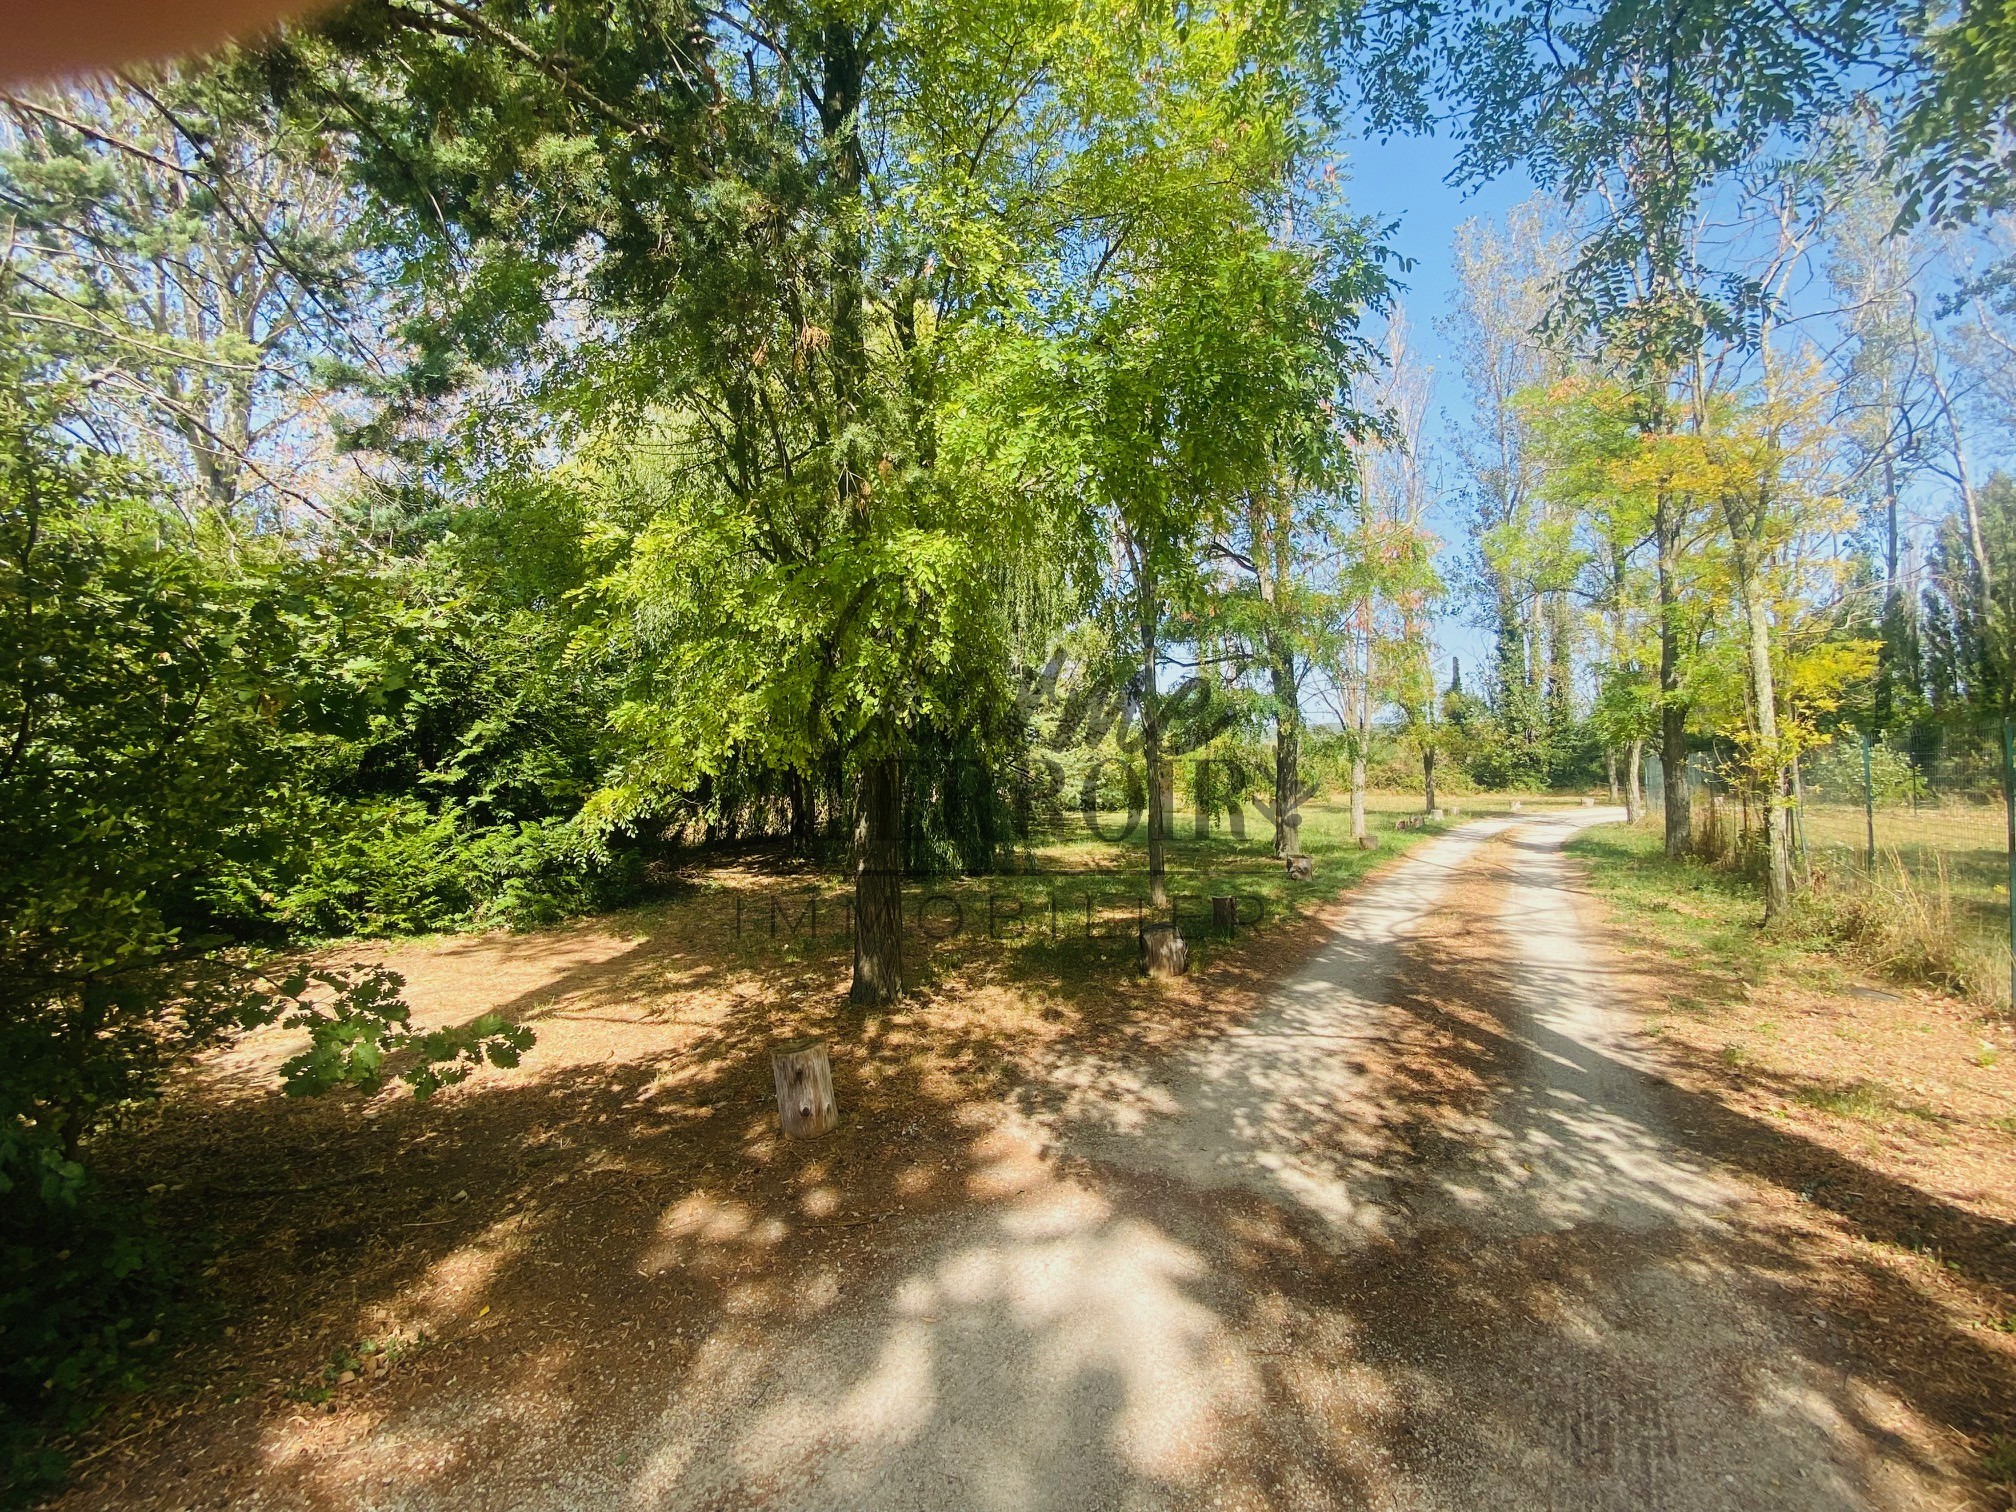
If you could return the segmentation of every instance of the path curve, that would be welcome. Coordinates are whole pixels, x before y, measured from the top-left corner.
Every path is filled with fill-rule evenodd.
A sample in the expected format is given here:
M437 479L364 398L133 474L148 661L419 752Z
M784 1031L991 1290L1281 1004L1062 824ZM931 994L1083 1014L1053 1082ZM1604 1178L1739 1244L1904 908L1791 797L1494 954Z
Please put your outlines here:
M557 1509L1065 1512L1225 1507L1297 1509L1885 1509L1932 1505L1939 1478L1890 1430L1898 1406L1839 1371L1811 1321L1778 1315L1735 1180L1692 1151L1661 1111L1671 1100L1633 1048L1606 955L1585 924L1561 845L1581 826L1622 817L1603 809L1471 823L1419 847L1356 894L1333 938L1249 1021L1152 1066L1063 1063L989 1144L996 1201L887 1229L891 1260L874 1278L808 1290L796 1323L725 1321L684 1370L609 1423L599 1453L484 1487L470 1505ZM502 1407L447 1392L367 1445L389 1463ZM1446 1072L1461 1095L1421 1091Z

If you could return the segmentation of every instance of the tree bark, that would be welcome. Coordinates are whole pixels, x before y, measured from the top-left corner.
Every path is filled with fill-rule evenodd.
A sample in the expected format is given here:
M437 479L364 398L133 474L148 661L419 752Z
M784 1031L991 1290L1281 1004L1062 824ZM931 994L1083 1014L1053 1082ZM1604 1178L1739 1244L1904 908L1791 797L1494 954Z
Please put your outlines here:
M1643 801L1641 783L1644 743L1642 738L1635 738L1629 743L1626 783L1627 822L1635 825L1643 815Z
M1434 746L1426 746L1422 753L1424 784L1424 811L1431 814L1436 810L1435 768L1436 752Z
M1140 931L1138 968L1143 975L1165 977L1180 975L1187 971L1187 945L1176 925L1170 922L1152 922L1143 925Z
M841 444L835 472L837 499L858 539L873 534L872 480L859 452L856 418L865 384L868 361L862 315L865 251L854 209L863 198L867 162L858 136L869 39L849 19L829 14L820 29L821 78L817 101L822 133L832 155L836 186L844 204L831 258L831 327L828 345L835 436ZM862 1005L886 1004L901 994L900 775L894 755L871 758L857 778L853 850L855 867L854 971L849 1000Z
M1661 713L1660 748L1664 794L1664 840L1667 857L1678 860L1692 849L1691 805L1686 776L1686 710L1681 701L1681 634L1678 597L1680 526L1676 501L1662 488L1655 505L1656 570L1658 582Z
M1787 810L1783 802L1784 774L1779 756L1775 701L1775 678L1771 658L1769 614L1755 579L1757 568L1753 549L1739 541L1735 560L1746 619L1748 667L1755 705L1753 715L1765 764L1763 790L1766 861L1765 918L1774 918L1789 906L1791 894L1790 859L1786 833Z
M1609 801L1614 807L1619 801L1619 787L1617 767L1617 754L1614 746L1606 746L1605 752Z
M1236 896L1213 896L1211 900L1213 931L1222 937L1229 939L1235 935L1237 926L1237 908L1238 900Z
M778 1048L772 1052L773 1078L783 1132L794 1139L818 1137L836 1129L838 1121L827 1046L821 1041L810 1041Z
M881 757L866 763L857 781L853 848L855 869L854 956L850 1001L861 1006L888 1004L902 993L900 851L901 789L899 764L894 757Z
M1287 856L1294 848L1296 827L1291 821L1299 796L1299 755L1302 732L1298 681L1293 664L1293 652L1278 629L1270 629L1267 635L1271 678L1276 707L1275 767L1274 776L1274 848L1276 856Z

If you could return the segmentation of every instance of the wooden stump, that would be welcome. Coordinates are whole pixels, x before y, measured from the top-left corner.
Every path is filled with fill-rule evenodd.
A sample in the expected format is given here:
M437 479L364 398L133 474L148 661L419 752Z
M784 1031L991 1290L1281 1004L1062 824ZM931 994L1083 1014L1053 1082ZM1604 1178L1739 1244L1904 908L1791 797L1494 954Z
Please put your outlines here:
M1305 881L1313 879L1313 859L1307 855L1291 855L1286 858L1286 869L1290 880Z
M1378 842L1377 837L1373 834L1368 832L1358 838L1357 845L1362 850L1369 851L1377 848Z
M775 1049L772 1054L773 1075L783 1131L787 1136L805 1138L817 1137L833 1131L838 1122L827 1046L821 1041L808 1041Z
M1215 896L1211 898L1213 930L1220 938L1230 939L1235 935L1237 924L1237 898L1230 896Z
M1178 976L1187 971L1187 945L1176 925L1172 923L1152 923L1141 926L1139 938L1139 969L1142 975L1164 977Z

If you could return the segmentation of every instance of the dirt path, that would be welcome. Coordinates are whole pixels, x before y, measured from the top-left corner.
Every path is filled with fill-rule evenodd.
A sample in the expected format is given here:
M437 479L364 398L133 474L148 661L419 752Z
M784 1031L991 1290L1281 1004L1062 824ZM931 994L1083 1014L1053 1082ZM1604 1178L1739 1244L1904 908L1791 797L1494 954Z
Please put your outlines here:
M731 1203L697 1196L643 1222L638 1275L704 1270L720 1287L713 1312L653 1315L644 1290L622 1347L580 1341L439 1382L343 1429L263 1448L270 1468L215 1504L246 1508L469 1509L1126 1509L1197 1508L1897 1509L1964 1505L1946 1441L1842 1351L1782 1235L1750 1220L1746 1187L1705 1153L1685 1100L1653 1076L1616 1000L1619 977L1584 917L1559 846L1592 812L1476 823L1419 849L1357 896L1337 934L1245 1024L1149 1065L1060 1058L977 1140L966 1202L925 1214L858 1213L812 1238L762 1228Z

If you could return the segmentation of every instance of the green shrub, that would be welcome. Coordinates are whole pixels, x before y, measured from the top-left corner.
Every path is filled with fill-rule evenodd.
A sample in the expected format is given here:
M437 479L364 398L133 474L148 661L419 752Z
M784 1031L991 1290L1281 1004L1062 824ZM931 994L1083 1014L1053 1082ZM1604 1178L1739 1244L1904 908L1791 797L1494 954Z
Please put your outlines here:
M300 875L276 900L279 916L298 928L320 936L419 933L448 928L467 921L478 901L458 809L451 803L434 812L418 798L400 797L329 808L319 820Z
M1860 741L1851 736L1839 739L1804 756L1801 765L1803 787L1809 794L1823 801L1860 804L1865 800L1863 752ZM1925 780L1907 752L1891 744L1887 735L1869 747L1868 785L1878 806L1905 804L1926 795Z
M157 1338L174 1280L166 1248L140 1210L108 1201L96 1191L85 1169L48 1146L11 1133L0 1135L0 1506L25 1502L60 1485L67 1462L48 1442L52 1433L73 1433L88 1425L107 1387L138 1384L140 1369Z

